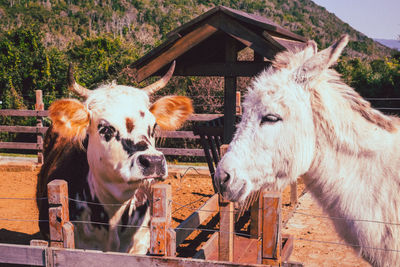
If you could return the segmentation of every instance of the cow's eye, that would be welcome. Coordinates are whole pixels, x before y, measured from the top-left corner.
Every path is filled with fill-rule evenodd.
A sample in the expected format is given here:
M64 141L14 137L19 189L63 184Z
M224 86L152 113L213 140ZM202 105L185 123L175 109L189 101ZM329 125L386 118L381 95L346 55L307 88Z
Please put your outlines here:
M281 120L283 120L277 115L271 114L267 114L269 115L262 116L260 124L261 125L268 123L270 124L275 123Z
M98 131L101 137L102 136L107 142L111 140L111 138L115 136L116 131L114 127L113 126L101 123L98 126Z

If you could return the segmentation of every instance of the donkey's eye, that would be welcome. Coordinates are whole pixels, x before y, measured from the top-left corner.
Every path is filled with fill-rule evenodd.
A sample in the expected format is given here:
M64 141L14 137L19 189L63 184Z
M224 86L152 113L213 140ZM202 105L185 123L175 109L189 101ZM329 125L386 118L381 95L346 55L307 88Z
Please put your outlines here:
M108 124L102 123L101 122L98 126L98 131L101 137L102 136L106 141L106 142L110 141L113 136L114 138L114 134L115 136L116 131L114 127Z
M279 116L271 114L270 114L263 116L261 119L260 125L267 123L275 123L281 120L282 120Z

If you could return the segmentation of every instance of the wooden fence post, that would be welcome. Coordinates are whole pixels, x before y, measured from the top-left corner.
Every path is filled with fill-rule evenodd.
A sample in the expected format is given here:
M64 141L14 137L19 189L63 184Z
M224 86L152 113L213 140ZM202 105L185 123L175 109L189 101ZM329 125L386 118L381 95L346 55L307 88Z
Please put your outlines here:
M234 240L234 206L233 202L230 202L223 199L221 195L219 195L219 200L220 222L220 227L218 245L219 246L218 253L218 259L221 261L228 261L233 262ZM221 145L220 150L221 159L228 149L228 145Z
M44 106L42 94L42 90L36 90L36 99L35 110L38 111L42 111L44 110ZM43 138L42 133L40 133L37 129L37 146L43 147ZM38 162L39 164L43 164L43 149L40 149L38 152ZM43 127L43 117L39 116L37 116L37 127Z
M49 211L50 242L50 247L71 248L75 248L74 239L74 229L73 225L69 221L68 194L68 186L66 181L62 180L52 180L47 186L48 193Z
M289 186L291 186L290 199L290 204L291 206L295 206L296 205L298 201L297 188L297 181L293 183Z
M240 91L236 91L236 115L240 115L242 114L241 99L241 93Z
M171 221L171 209L172 203L171 186L166 184L156 184L152 186L152 205L151 212L150 235L150 254L155 255L160 255L175 256L176 248L176 234L174 230L170 227Z
M262 219L262 264L276 265L280 266L282 262L281 253L282 246L281 227L281 193L279 192L264 191L262 194L263 214Z

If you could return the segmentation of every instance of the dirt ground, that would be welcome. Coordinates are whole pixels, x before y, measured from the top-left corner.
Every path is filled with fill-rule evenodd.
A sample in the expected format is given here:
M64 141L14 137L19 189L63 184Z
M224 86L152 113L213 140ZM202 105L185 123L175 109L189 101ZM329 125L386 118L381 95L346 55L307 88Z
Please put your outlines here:
M21 167L1 164L0 172L0 243L29 244L30 239L41 239L38 226L38 213L34 199L38 169L31 166ZM183 175L184 171L172 170L165 183L171 184L173 197L172 214L172 226L176 227L194 211L198 208L214 194L210 178L204 170L199 172L192 170ZM295 240L294 251L290 260L301 262L306 266L369 266L346 246L330 245L300 240ZM330 222L321 218L305 218L293 212L294 207L290 207L290 191L288 187L283 194L282 203L284 228L282 232L293 234L298 238L314 240L333 240L337 242L342 242L336 235ZM178 255L192 256L201 245L212 233L203 233L196 231L177 249ZM314 210L318 214L323 213L307 194L303 196L304 185L300 182L298 186L298 195L301 196L298 209ZM199 228L218 229L218 222L214 220L208 220Z

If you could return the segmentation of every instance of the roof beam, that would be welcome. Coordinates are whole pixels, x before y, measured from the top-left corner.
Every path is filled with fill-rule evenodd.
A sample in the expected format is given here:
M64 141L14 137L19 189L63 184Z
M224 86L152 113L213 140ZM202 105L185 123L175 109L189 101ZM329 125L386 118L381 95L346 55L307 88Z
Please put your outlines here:
M224 14L221 14L221 19L212 21L210 24L217 28L226 33L240 42L249 47L259 54L269 59L273 59L277 52L285 50L285 48L277 43L276 41L272 42L263 38L238 22Z
M136 81L140 82L150 76L154 73L161 68L174 60L178 57L192 48L219 30L216 27L209 24L205 23L186 35L181 38L174 43L169 49L163 52L158 56L148 63L141 68L136 70L135 77Z
M194 64L184 64L180 63L176 68L173 75L180 76L213 76L222 77L226 76L243 77L252 77L256 75L271 64L268 62L258 62L242 61L237 62L214 63Z

